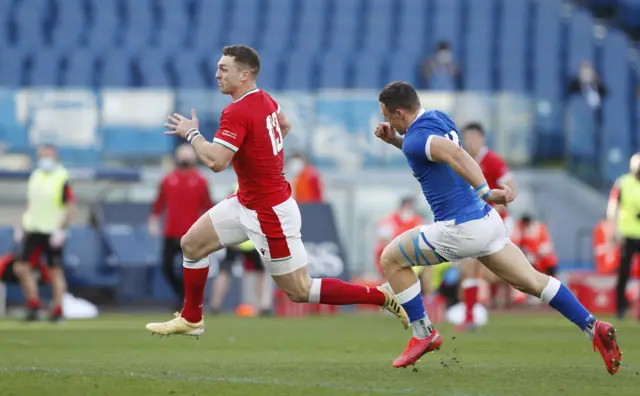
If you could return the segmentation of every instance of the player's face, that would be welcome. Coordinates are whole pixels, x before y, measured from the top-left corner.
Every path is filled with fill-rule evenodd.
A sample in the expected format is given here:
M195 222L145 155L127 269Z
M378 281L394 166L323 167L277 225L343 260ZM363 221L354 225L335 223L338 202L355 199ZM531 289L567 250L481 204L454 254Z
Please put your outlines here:
M469 129L464 131L463 138L463 143L464 147L467 151L473 155L477 154L484 145L484 138L481 133L473 129Z
M216 74L220 91L225 94L229 94L235 91L242 83L246 79L245 75L247 72L240 69L235 61L235 57L222 56L218 63L218 68Z
M391 127L399 133L402 134L406 133L406 128L404 120L405 119L404 114L405 114L402 110L398 109L394 112L390 111L384 103L380 103L380 109L385 121L388 122Z

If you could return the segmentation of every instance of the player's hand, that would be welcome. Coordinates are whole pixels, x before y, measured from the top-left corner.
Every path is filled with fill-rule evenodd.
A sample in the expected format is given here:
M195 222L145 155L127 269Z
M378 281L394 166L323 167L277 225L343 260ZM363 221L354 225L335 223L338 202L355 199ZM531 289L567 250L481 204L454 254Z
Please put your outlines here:
M396 133L394 129L386 122L380 122L376 127L375 132L375 136L379 138L387 143L392 143L396 137Z
M191 109L191 119L188 118L178 113L175 113L167 118L171 122L163 125L170 130L163 132L167 135L178 135L185 138L188 131L192 129L199 129L199 122L197 118L195 109Z
M62 247L66 239L66 231L63 229L56 229L51 235L49 241L51 246L55 248L59 248Z
M504 185L497 189L492 189L488 198L487 197L487 201L498 204L506 205L514 200L517 194L507 186Z

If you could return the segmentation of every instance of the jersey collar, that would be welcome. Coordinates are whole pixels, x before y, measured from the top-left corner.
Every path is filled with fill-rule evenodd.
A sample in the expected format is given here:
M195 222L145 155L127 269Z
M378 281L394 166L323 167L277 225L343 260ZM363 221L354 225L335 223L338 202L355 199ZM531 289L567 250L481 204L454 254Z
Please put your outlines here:
M250 90L245 93L240 97L234 101L233 102L233 103L237 103L238 102L247 96L254 93L259 92L259 89L257 88Z
M416 117L409 126L409 128L427 111L423 108L421 108L416 116Z
M479 163L482 161L488 152L488 147L484 146L479 150L479 151L475 158L476 162Z

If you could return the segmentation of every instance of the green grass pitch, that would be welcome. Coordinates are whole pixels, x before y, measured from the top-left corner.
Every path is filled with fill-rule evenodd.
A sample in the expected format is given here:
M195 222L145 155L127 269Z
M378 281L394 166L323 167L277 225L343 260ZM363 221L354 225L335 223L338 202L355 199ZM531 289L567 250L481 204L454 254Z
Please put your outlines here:
M438 326L445 341L442 350L424 357L414 369L394 369L390 363L404 348L411 331L403 331L395 319L385 315L347 315L298 319L206 317L206 332L199 340L178 336L162 338L148 334L143 326L149 321L170 319L172 315L105 315L98 320L70 321L57 325L44 322L27 324L9 320L0 321L0 396L91 395L222 395L226 396L297 395L403 395L456 396L577 395L581 396L638 395L640 387L640 360L636 353L640 348L640 324L630 320L617 324L621 346L624 352L623 364L617 376L607 374L599 354L592 352L590 340L573 325L553 313L543 315L503 314L493 316L487 326L477 333L457 334L447 325Z

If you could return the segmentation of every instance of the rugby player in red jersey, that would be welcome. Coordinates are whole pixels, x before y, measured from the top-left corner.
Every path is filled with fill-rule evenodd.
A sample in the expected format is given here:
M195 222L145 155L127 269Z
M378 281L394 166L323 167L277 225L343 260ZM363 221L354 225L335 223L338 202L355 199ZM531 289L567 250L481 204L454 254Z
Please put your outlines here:
M486 146L485 132L483 126L479 123L470 123L464 127L462 131L464 148L476 161L479 165L490 189L495 189L505 185L515 192L516 186L510 170L503 159L495 152ZM465 321L463 325L458 326L458 330L474 329L473 316L473 309L478 299L478 277L481 276L490 284L492 300L496 297L498 288L502 282L497 276L487 269L476 259L468 258L460 262L462 296L465 307ZM508 225L510 221L505 205L491 204L505 221L509 234L511 230Z
M185 294L184 308L177 317L165 323L150 323L146 326L149 331L165 335L176 334L197 336L204 332L202 307L208 270L208 255L226 246L236 245L250 239L260 254L266 269L280 288L292 301L335 305L366 304L377 305L396 315L407 329L408 321L406 313L393 294L385 290L350 284L337 279L311 279L307 267L307 254L301 238L301 215L297 204L291 195L291 188L283 173L283 142L291 128L286 116L278 104L269 94L257 88L256 81L260 68L260 58L255 50L246 46L230 46L223 49L216 76L221 92L231 96L233 102L223 110L219 129L212 142L206 141L199 132L195 109L191 111L191 119L176 113L169 117L168 132L185 138L192 144L203 163L215 172L224 171L231 163L238 177L239 188L238 192L219 203L197 220L181 240Z

